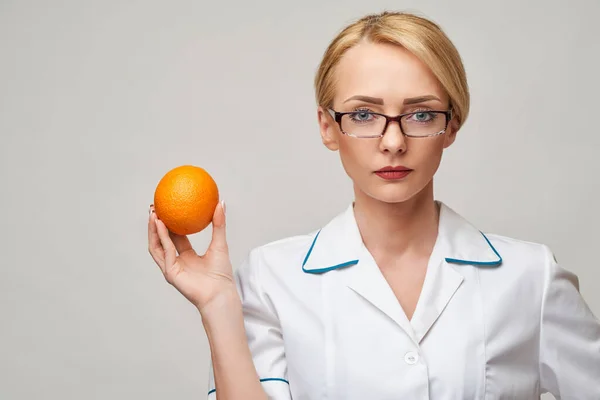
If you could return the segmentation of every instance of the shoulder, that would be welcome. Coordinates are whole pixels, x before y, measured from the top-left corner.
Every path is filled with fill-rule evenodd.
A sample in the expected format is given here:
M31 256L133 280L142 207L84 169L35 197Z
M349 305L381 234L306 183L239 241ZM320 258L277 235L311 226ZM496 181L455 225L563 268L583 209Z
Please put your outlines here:
M275 241L269 242L251 249L246 259L239 268L237 272L242 279L254 274L260 275L257 279L264 280L264 276L283 277L293 276L302 273L302 265L319 230L315 230L307 233L283 238Z
M551 261L555 261L555 256L552 250L545 244L516 238L493 233L484 233L490 243L502 257L504 266L512 266L535 270L541 274Z
M485 233L472 223L449 207L442 203L440 218L439 235L438 239L442 242L443 251L446 261L462 264L469 264L478 270L493 271L496 276L507 274L513 275L528 274L543 274L549 260L554 257L548 246L541 243L532 242L498 234L494 232Z
M489 240L491 245L501 254L503 261L508 262L524 263L525 264L533 262L533 263L538 264L541 262L549 262L548 258L555 258L549 247L546 244L519 239L494 233L485 233L486 238Z
M492 233L485 233L486 237L501 257L503 261L499 267L490 270L480 269L479 275L482 279L482 284L490 290L500 291L504 293L525 294L541 299L556 264L554 253L546 244L524 240Z

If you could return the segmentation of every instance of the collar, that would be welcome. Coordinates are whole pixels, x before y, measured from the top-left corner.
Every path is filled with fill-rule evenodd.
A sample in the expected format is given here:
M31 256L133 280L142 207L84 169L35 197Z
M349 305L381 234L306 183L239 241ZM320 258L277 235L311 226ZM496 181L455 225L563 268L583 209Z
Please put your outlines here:
M314 274L325 273L332 270L349 267L358 264L363 244L354 215L352 203L345 211L337 216L317 232L305 257L302 266L304 272ZM485 235L465 219L442 202L436 201L440 207L438 234L435 246L447 263L492 267L501 266L502 258Z

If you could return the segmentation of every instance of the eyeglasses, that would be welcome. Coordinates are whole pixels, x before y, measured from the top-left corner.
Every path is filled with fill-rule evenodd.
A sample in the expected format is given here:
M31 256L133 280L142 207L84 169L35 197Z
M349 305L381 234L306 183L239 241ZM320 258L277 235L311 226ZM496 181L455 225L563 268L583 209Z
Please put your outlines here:
M340 130L346 135L358 138L382 138L390 122L395 121L399 122L401 131L405 136L418 138L439 136L445 132L452 117L452 110L444 111L419 111L403 114L396 116L389 116L379 113L368 111L338 112L332 109L328 109L329 112L340 127Z

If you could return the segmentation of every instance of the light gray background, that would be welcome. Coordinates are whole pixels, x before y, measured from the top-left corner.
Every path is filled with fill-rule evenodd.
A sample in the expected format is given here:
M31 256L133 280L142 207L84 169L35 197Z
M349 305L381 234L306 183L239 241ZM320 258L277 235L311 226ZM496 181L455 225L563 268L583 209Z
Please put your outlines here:
M483 230L549 244L562 264L580 276L582 293L595 313L600 316L597 197L600 193L598 174L600 66L599 44L599 1L533 1L316 1L209 2L201 1L0 1L0 164L1 168L0 399L200 399L207 391L208 345L197 311L165 281L147 252L146 215L157 181L172 167L184 164L202 165L214 176L228 205L229 239L234 265L238 265L251 248L275 239L316 229L348 205L353 191L336 155L320 145L312 86L313 75L326 45L345 24L367 13L388 9L416 11L441 23L464 57L472 94L472 113L437 175L436 195ZM206 249L209 230L191 237L198 250Z

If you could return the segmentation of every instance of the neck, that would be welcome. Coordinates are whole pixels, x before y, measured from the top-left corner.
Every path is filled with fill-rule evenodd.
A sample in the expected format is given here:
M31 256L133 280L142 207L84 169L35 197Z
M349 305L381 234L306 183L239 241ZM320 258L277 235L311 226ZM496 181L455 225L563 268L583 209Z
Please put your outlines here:
M354 212L358 227L365 245L372 254L383 254L391 256L400 256L410 252L430 254L437 238L438 230L439 211L433 197L433 184L431 181L429 185L411 199L401 203L386 203L375 199L355 189Z

